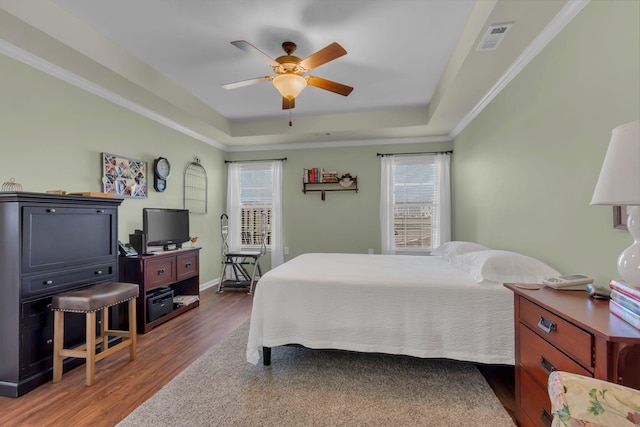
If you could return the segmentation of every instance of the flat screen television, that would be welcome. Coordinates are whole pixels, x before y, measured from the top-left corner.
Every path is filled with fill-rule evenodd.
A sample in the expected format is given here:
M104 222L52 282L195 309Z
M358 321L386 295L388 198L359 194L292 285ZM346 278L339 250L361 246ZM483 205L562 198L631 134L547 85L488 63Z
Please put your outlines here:
M143 208L143 231L146 236L146 246L162 246L163 250L178 249L183 245L181 244L190 240L189 227L189 209L184 209Z

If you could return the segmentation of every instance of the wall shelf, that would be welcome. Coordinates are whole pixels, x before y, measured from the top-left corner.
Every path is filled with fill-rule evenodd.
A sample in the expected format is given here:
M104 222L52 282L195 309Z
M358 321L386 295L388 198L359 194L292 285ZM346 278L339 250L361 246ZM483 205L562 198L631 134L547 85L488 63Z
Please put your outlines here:
M339 183L319 183L313 182L307 183L303 182L303 193L314 192L320 192L322 201L325 201L327 192L340 192L347 191L358 192L358 181L357 177L352 177L352 184L348 187L344 187Z

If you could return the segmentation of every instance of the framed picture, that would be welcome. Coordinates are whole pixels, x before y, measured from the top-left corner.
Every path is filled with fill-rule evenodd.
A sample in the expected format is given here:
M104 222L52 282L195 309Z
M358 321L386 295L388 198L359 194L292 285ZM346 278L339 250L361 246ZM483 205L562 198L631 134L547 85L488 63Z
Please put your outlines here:
M102 153L102 159L103 175L102 180L104 193L113 193L115 197L148 198L147 175L147 163L143 161L128 158L107 153Z
M626 206L613 206L613 227L616 229L627 229L627 217Z

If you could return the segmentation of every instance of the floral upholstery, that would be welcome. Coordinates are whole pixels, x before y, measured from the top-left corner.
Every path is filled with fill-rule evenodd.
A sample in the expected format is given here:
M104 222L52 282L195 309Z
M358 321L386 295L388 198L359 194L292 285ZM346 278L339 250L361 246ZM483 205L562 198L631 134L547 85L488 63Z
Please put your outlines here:
M556 371L549 376L548 385L548 390L554 417L552 427L566 426L570 427L577 426L597 427L612 426L640 426L640 391L612 383L571 373Z

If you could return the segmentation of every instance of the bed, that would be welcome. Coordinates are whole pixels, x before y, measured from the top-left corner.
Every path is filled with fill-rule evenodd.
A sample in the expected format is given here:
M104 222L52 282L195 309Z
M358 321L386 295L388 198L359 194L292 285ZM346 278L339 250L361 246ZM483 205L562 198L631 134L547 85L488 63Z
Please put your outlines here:
M246 356L248 363L257 364L263 351L263 364L271 364L271 348L283 345L294 344L316 349L331 349L404 355L426 358L443 358L491 364L514 364L514 336L513 293L503 286L503 282L539 282L544 278L559 275L557 271L536 259L512 252L493 250L471 242L449 242L428 256L317 253L303 254L269 271L259 280L254 297Z

